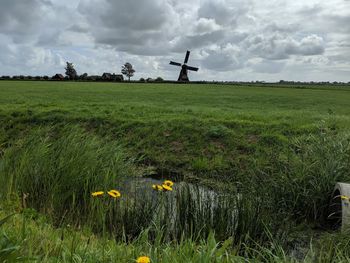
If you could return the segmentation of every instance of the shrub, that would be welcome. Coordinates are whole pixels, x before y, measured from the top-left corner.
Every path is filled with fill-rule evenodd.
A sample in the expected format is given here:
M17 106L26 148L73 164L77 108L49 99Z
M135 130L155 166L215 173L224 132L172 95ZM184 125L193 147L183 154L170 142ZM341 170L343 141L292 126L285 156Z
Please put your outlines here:
M211 138L223 138L229 134L230 132L230 131L226 126L222 125L215 125L210 127L207 133L207 136Z

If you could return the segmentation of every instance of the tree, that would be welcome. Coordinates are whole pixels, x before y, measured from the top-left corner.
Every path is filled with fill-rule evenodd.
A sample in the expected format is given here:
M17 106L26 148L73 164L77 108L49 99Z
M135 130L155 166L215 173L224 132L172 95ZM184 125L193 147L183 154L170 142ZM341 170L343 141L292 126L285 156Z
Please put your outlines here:
M135 71L133 68L133 66L128 62L126 63L122 66L121 74L122 72L122 74L127 76L129 81L130 81L130 78L134 75Z
M67 65L65 69L66 71L65 73L69 78L71 80L77 79L77 75L78 77L76 70L74 68L73 63L66 62Z
M83 74L79 77L81 81L82 80L87 80L88 79L88 75L89 74L85 73Z

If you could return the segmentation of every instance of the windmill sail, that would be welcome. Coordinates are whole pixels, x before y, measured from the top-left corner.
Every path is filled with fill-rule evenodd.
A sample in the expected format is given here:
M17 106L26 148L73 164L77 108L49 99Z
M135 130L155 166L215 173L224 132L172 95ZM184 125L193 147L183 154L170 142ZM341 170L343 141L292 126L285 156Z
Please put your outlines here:
M181 66L182 66L181 63L170 61L170 65Z
M187 69L193 71L198 71L199 69L199 68L188 66L187 65Z
M189 59L190 53L190 51L187 51L186 56L184 62L184 64L187 64Z

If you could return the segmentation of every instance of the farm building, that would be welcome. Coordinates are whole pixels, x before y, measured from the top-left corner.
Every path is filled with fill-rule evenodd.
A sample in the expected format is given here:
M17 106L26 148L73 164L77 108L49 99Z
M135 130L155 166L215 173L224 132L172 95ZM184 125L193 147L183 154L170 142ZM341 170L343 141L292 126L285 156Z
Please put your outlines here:
M65 79L63 75L61 74L57 74L53 76L52 79L55 80L64 80Z

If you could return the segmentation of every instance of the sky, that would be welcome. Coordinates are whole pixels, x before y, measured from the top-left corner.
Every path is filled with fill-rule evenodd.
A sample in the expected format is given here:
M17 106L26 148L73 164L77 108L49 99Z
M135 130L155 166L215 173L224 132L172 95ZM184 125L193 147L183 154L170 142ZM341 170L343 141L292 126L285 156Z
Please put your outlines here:
M189 72L190 80L273 81L285 80L304 81L350 81L350 0L190 0L0 0L0 75L53 75L57 73L64 73L65 61L73 62L78 74L100 75L105 72L120 73L121 67L125 62L130 62L136 70L134 79L162 77L171 80L177 80L180 68L169 65L169 61L183 62L186 50L190 50L191 54L188 65L200 68L198 72Z

